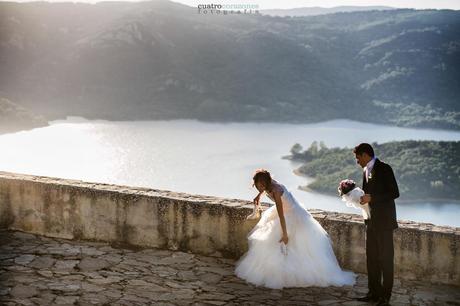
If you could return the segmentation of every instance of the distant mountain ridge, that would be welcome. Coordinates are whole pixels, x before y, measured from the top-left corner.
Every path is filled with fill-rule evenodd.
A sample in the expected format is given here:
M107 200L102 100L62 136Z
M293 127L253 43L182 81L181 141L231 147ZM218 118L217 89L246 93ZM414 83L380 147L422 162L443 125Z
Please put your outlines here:
M406 126L460 129L460 12L448 10L415 10L405 9L341 13L291 18L249 14L221 15L199 14L195 8L164 0L139 2L59 3L34 2L24 3L0 2L0 89L11 101L20 101L23 106L50 119L72 116L121 120L174 119L178 118L220 121L314 122L340 118Z
M260 10L261 13L272 16L278 16L282 17L289 16L295 17L302 16L311 16L328 14L332 14L342 12L370 11L377 10L390 10L397 9L389 6L337 6L329 8L321 7L303 7L287 9L268 9Z

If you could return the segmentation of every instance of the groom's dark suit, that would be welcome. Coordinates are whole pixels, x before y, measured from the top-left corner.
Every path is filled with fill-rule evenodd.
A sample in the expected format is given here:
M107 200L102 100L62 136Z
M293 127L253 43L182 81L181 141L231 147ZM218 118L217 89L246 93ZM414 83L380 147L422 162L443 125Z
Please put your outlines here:
M396 212L394 199L399 198L399 191L395 177L392 168L387 164L376 159L367 183L365 175L363 173L363 189L365 193L371 195L371 200L369 204L371 218L365 221L366 225L366 250L369 293L375 296L390 299L393 283L394 258L393 235L393 230L398 228L396 217ZM383 286L381 281L383 275Z

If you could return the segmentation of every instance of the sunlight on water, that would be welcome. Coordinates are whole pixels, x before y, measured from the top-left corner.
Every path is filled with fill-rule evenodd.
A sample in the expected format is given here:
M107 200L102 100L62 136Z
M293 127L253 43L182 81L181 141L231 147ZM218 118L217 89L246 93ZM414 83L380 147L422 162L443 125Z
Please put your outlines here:
M251 200L256 194L251 185L251 178L254 170L261 167L268 168L279 181L286 185L306 207L337 211L357 213L354 209L346 207L339 198L300 191L296 187L307 184L306 178L296 176L291 171L300 165L280 158L288 154L293 144L297 142L307 147L315 140L322 140L329 146L353 146L360 142L380 142L411 139L422 140L460 140L460 132L433 130L407 129L339 120L307 125L239 123L204 123L191 120L112 122L101 120L88 120L73 117L66 120L53 121L50 126L22 132L0 135L0 170L5 171L84 180L91 182L101 182L154 188ZM398 205L398 218L460 226L460 221L455 217L460 211L460 204L450 203L435 204L421 203L415 205Z
M58 177L78 178L102 180L110 179L113 168L120 161L113 147L105 145L103 141L103 129L100 125L88 124L82 124L62 123L43 128L1 136L2 155L1 168L3 170L41 175L50 175Z

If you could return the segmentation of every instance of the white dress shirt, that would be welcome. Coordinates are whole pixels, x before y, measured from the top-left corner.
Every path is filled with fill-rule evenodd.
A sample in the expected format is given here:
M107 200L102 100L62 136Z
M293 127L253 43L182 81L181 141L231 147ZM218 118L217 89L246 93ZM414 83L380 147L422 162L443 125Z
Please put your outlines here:
M375 163L376 157L373 157L367 164L364 168L364 169L366 180L367 183L370 177L371 172Z

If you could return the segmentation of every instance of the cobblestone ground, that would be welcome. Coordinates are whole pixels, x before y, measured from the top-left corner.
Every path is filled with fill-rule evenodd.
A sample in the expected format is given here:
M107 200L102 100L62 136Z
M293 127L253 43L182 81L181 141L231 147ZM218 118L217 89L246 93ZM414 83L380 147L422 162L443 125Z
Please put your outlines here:
M17 231L1 231L0 236L0 305L198 305L368 305L356 301L352 298L366 293L367 279L365 275L359 275L358 282L354 287L302 288L291 288L280 290L275 290L252 286L234 276L234 260L203 256L181 252L153 249L140 249L136 250L116 247L105 243L48 238ZM460 305L460 291L458 287L432 285L421 282L396 281L391 305Z

